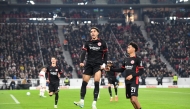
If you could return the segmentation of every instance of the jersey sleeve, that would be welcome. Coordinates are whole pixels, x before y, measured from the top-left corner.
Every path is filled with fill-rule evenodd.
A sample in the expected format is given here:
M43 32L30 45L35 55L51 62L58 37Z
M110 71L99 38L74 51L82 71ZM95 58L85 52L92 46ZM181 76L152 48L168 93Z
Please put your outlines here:
M62 71L60 67L58 70L59 75L60 74L62 74Z
M138 70L131 75L135 76L140 76L144 73L144 69L142 61L140 58L137 58L136 62L137 60L136 65L136 66Z
M122 64L121 68L125 69L125 59Z
M104 40L103 48L103 52L107 52L108 51L108 47L106 42Z
M85 42L85 43L82 48L82 50L88 51L89 46L88 48L88 42Z

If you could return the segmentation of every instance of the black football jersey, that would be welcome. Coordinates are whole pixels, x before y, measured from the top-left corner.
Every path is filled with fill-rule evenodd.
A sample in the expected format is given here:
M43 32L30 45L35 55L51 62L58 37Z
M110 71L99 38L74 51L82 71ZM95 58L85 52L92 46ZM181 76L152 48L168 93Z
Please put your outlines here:
M104 60L104 56L105 52L107 52L108 49L107 46L106 42L100 39L96 40L92 40L88 41L87 40L83 47L82 50L86 50L88 54L87 55L87 63L91 63L100 64L100 65L107 62L107 60Z
M59 74L61 74L62 73L60 68L56 66L55 67L51 66L50 66L48 67L47 68L46 74L47 73L48 74L48 78L50 82L54 82L59 81L58 73Z
M134 73L138 73L138 71L140 68L144 68L142 64L142 62L140 58L138 57L128 57L128 59L127 57L123 63L122 68L126 69L124 71L124 76L126 77ZM135 76L137 77L130 79L132 80L127 80L128 83L134 83L139 84L139 76Z

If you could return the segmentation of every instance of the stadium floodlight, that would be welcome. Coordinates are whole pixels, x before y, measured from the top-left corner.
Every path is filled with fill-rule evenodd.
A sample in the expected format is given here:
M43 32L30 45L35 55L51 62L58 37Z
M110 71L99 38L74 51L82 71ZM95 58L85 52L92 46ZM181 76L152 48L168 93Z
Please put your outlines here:
M176 16L174 16L173 19L176 20Z
M92 21L88 21L89 25L91 22Z
M35 3L34 1L30 1L30 2L33 6Z
M28 0L26 4L30 4L29 3L33 5L35 4L35 2L31 0L29 0L29 2Z
M33 20L36 20L36 18L33 18Z

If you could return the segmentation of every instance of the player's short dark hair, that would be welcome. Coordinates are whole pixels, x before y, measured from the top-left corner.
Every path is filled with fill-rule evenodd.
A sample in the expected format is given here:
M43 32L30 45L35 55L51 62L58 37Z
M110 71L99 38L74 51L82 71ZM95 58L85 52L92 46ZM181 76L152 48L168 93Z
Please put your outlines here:
M41 69L46 68L46 66L42 66Z
M96 27L91 27L90 32L93 28L94 29L99 33L100 32L98 28Z
M54 58L57 60L58 59L54 56L51 56L51 59Z
M138 51L138 46L135 42L131 42L127 45L131 45L134 49L135 47L135 52Z

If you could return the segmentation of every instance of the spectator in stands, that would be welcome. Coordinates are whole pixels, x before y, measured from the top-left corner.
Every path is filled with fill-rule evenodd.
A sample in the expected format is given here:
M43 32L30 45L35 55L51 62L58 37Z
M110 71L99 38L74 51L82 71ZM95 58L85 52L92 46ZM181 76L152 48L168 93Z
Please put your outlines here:
M163 81L161 80L163 80L163 76L160 74L158 74L156 79L158 83L158 85L162 85Z
M10 89L14 90L16 85L15 81L13 80L12 80L9 87L10 87Z

